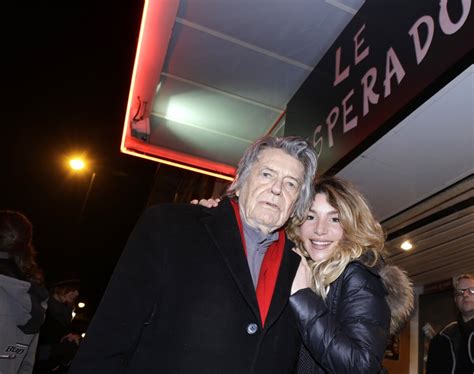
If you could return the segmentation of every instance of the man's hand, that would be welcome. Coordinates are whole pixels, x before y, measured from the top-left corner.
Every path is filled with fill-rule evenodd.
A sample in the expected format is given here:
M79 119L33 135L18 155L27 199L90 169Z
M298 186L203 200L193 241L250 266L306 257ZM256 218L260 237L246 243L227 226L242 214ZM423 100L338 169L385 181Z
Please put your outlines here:
M193 199L190 203L195 205L199 205L197 204L204 206L208 208L212 208L217 207L219 203L221 200L218 198L214 199L210 198L211 199L203 199L197 200L199 199Z
M298 248L294 248L293 251L298 254L301 258L301 260L294 279L291 290L291 295L292 295L301 289L307 288L311 286L311 271L307 262L306 258L303 256Z

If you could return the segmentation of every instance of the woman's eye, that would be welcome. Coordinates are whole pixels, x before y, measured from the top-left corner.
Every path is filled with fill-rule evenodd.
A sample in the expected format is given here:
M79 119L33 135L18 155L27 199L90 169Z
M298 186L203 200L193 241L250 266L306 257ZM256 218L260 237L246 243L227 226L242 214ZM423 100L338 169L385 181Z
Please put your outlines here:
M271 174L267 172L263 172L262 175L266 178L272 177L271 176Z
M287 182L287 186L291 189L295 189L296 188L296 184L292 182Z
M309 214L306 218L306 220L310 221L308 220L314 220L314 216L310 215Z
M334 217L330 220L335 223L339 223L340 222L340 218L338 217Z

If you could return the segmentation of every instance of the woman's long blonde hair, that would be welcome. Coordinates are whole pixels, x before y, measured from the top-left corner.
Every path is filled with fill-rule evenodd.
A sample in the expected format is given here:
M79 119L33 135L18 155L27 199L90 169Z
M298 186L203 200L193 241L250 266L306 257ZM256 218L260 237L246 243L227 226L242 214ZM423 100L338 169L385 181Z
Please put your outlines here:
M350 183L337 177L323 177L315 181L314 188L314 196L321 193L325 195L329 204L337 210L343 230L343 238L336 249L329 258L317 262L313 260L303 246L303 243L299 237L299 228L304 222L295 218L289 224L287 230L290 237L297 245L307 260L312 272L312 290L326 299L330 284L340 276L348 264L364 255L363 261L367 266L372 267L381 259L384 249L385 236L380 224L376 221L363 195Z

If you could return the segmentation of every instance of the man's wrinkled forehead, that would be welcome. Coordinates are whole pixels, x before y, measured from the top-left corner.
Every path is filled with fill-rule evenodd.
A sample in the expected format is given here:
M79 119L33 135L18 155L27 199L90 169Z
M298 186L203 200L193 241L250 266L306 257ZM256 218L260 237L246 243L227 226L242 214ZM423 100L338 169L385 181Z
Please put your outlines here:
M301 183L303 182L305 169L303 163L299 159L287 152L283 149L277 148L264 148L258 153L255 161L251 167L251 172L257 171L263 168L267 168L278 172L281 168L281 164L287 156L291 158L300 166L304 173L301 173L298 167L287 170L287 176L291 177Z

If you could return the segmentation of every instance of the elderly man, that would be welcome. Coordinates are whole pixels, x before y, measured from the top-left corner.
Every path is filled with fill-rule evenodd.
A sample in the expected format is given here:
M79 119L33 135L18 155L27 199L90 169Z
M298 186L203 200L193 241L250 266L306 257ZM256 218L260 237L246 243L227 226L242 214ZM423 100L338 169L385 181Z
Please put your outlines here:
M447 373L458 374L469 374L474 373L474 274L464 274L454 278L453 282L454 290L454 300L459 312L457 321L450 323L434 336L430 344L427 363L426 374L443 374Z
M299 256L291 251L292 244L286 237L282 228L292 214L302 216L311 201L311 183L315 175L316 154L307 142L297 137L278 138L266 137L249 146L239 164L236 178L219 207L212 209L187 204L160 205L148 209L135 227L71 369L69 374L128 373L140 374L217 373L234 374L289 373L295 368L300 340L288 302L291 285L299 263Z

